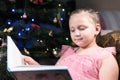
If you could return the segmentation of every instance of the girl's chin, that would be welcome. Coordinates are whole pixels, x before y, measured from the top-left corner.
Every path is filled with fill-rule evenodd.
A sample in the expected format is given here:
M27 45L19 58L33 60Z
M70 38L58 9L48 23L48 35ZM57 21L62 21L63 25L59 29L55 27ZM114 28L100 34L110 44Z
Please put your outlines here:
M84 45L80 43L78 44L77 45L81 47L85 47L85 45Z

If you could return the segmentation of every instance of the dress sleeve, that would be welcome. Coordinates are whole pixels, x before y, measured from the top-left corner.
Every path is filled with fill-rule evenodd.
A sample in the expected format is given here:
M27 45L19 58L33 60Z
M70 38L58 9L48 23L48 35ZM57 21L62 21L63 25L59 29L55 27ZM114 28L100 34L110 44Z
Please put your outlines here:
M62 45L61 52L60 50L60 55L61 57L64 53L65 52L66 52L69 47L70 49L70 46L66 45Z
M62 45L62 47L60 53L60 57L64 57L74 53L74 48L68 45Z
M116 55L116 48L114 47L107 47L104 49L110 52L114 55Z

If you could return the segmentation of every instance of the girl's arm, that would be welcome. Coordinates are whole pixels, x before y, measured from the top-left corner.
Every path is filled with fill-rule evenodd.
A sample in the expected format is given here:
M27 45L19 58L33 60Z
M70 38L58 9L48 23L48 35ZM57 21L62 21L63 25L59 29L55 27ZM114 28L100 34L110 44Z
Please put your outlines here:
M117 62L113 55L111 53L107 53L109 54L103 59L103 62L100 70L99 75L100 80L118 80L119 72L119 70Z

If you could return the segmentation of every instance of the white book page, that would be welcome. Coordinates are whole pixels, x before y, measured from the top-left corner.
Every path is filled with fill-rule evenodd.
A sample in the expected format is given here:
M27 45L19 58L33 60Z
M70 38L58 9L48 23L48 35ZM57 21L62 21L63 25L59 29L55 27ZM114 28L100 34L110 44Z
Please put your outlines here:
M7 66L8 70L11 70L12 68L16 68L15 67L24 65L24 62L23 61L21 52L19 50L10 36L7 36Z
M16 71L14 72L19 71L40 71L53 70L67 70L67 67L63 66L59 66L49 65L26 65L24 66L19 66L12 69L11 70L12 72Z

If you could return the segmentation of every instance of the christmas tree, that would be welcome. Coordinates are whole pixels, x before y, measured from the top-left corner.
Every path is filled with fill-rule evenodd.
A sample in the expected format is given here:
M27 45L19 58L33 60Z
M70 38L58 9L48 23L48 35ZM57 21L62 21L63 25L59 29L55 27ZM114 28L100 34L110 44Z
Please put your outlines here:
M58 58L58 54L60 50L62 45L72 45L72 44L69 33L68 24L69 15L71 11L75 9L75 1L73 0L65 0L67 1L59 0L1 0L0 3L1 7L0 8L0 34L1 42L2 42L6 42L6 36L9 35L13 38L14 42L24 55L28 55L32 57L37 61L43 57L45 59L46 57L53 58ZM0 65L1 67L5 67L6 65L6 61L5 63L6 57L6 56L2 57L0 63L4 61L5 65ZM6 80L6 77L2 77L3 75L1 74L0 76L0 80ZM7 72L4 71L7 69L3 69L0 73L5 73L9 75ZM2 45L2 43L0 43L2 50L7 50L2 48L7 48L3 46Z

